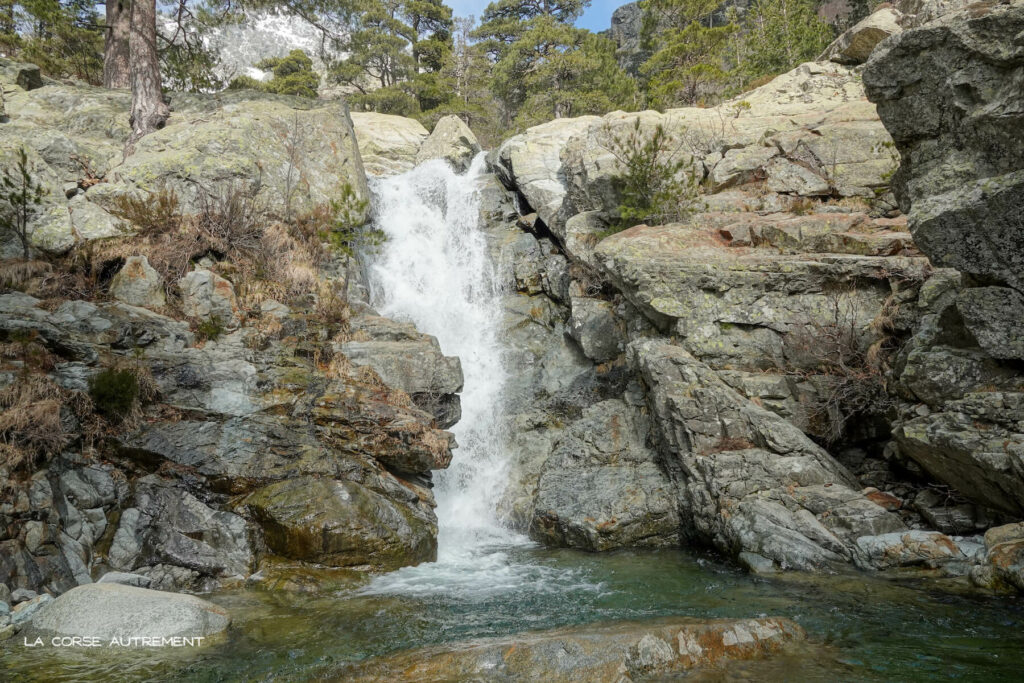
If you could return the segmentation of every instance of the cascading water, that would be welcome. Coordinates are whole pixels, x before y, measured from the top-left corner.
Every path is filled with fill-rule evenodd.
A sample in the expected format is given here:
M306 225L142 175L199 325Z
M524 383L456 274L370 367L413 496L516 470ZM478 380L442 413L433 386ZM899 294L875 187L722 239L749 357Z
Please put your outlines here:
M501 423L503 387L508 373L503 361L504 350L499 332L501 285L490 259L485 236L480 230L477 181L486 166L481 153L464 175L458 175L442 160L428 162L404 174L379 180L372 185L376 226L387 237L368 270L374 304L384 316L412 321L420 331L436 336L444 353L460 357L464 376L461 420L451 429L459 445L449 469L435 473L439 540L438 561L387 574L372 582L365 593L457 591L463 595L479 592L492 593L538 583L552 587L565 581L554 581L549 567L510 560L510 552L531 544L526 538L503 527L496 518L495 503L506 482L507 465Z
M450 469L436 474L439 526L445 551L466 543L475 544L489 540L509 540L494 518L493 502L503 483L504 463L499 426L502 390L505 378L497 327L499 289L489 261L485 239L477 229L479 210L475 182L485 162L480 155L464 176L456 175L444 161L430 162L400 176L385 179L375 184L375 211L377 226L388 238L369 272L376 305L383 315L412 321L420 331L436 336L446 354L459 356L463 368L462 419L452 428L460 447Z

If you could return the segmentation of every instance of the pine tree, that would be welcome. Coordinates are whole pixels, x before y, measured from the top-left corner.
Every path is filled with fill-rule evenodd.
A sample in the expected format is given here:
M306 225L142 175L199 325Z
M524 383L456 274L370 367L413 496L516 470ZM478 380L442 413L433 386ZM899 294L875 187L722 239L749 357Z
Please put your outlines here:
M102 23L94 3L89 0L24 0L20 2L1 0L0 5L0 47L7 56L37 64L43 73L54 78L76 78L95 85L102 83L103 65L103 33L98 29Z
M163 127L170 114L170 109L162 95L162 79L157 42L155 0L132 0L130 30L130 80L132 95L131 114L129 120L132 130L125 148L126 155L133 153L135 143L144 136Z
M649 105L658 108L691 105L720 94L729 81L729 50L738 27L734 20L718 26L712 25L712 18L720 6L720 0L644 0L644 40L654 53L641 67L641 73L645 80Z
M105 0L106 25L103 64L103 87L117 89L124 89L130 87L130 56L129 45L130 11L129 0Z
M834 29L818 16L813 0L757 0L747 11L743 24L743 39L737 54L737 68L746 83L766 75L773 75L785 72L804 62L814 60L832 40Z
M486 7L481 26L473 33L495 61L490 85L503 106L504 120L521 128L543 119L602 112L614 107L630 107L633 103L633 91L627 83L628 78L613 61L614 51L610 42L572 25L588 4L590 0L497 0Z
M42 185L34 179L30 169L26 149L22 147L17 150L13 168L4 168L0 183L0 225L17 236L22 246L24 260L28 261L31 254L31 234L28 227L32 218L39 209L46 191Z
M497 113L500 105L490 88L491 71L492 65L485 47L471 38L475 22L473 17L454 19L453 44L437 77L440 83L449 90L449 95L443 103L423 113L420 118L429 129L443 116L453 114L458 116L469 125L485 147L496 144L507 135L507 129L501 125Z
M312 59L301 49L291 50L287 56L262 60L255 65L259 69L273 71L273 77L268 81L260 81L248 76L239 76L232 80L228 87L230 89L252 89L271 93L312 98L317 98L320 76L314 71Z
M526 127L554 118L606 113L615 109L633 109L637 102L636 82L620 68L615 57L615 44L610 39L583 31L575 44L564 50L555 52L524 77L524 85L527 95L516 121L519 127Z

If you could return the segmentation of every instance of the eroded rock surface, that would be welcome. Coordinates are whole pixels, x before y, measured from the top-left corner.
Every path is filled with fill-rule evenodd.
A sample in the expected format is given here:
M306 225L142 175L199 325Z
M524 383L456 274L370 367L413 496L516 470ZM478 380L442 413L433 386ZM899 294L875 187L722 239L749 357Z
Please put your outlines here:
M648 677L678 676L731 660L751 660L770 656L803 641L806 637L801 627L786 619L768 617L759 619L697 621L693 620L664 620L652 622L634 622L528 633L506 638L470 642L455 648L448 647L426 648L369 660L365 664L348 667L338 672L348 680L358 681L431 680L440 678L479 679L494 681L536 680L555 681L604 681L643 680Z
M864 70L864 83L903 159L894 186L916 243L934 264L960 271L937 284L925 305L927 313L910 346L901 382L930 408L915 413L908 410L895 428L901 452L930 473L982 504L1018 517L1024 512L1021 411L1023 379L1018 362L1023 358L1020 323L1024 294L1024 143L1019 133L1024 125L1024 56L1018 43L1024 26L1024 4L1012 3L974 3L958 11L923 11L921 25L881 44Z

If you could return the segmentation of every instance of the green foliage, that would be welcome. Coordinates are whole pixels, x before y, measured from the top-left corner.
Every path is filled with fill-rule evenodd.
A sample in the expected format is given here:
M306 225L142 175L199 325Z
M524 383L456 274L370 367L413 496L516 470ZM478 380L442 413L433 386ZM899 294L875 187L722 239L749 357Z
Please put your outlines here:
M641 73L645 80L649 105L660 108L693 105L715 97L723 90L729 80L727 57L732 41L738 30L735 20L719 26L710 26L712 16L721 4L718 0L644 0L641 4L645 11L644 26L644 42L654 53L642 66Z
M136 405L140 395L140 384L135 372L128 368L109 368L100 372L89 381L89 394L97 411L110 418L122 419L128 415Z
M348 182L341 187L339 198L331 201L330 208L331 220L320 233L320 237L329 244L333 252L348 259L352 258L360 248L377 246L383 243L385 236L381 231L367 227L365 219L368 202L360 196Z
M474 43L471 36L475 22L472 17L454 19L453 49L447 56L440 73L436 75L439 86L446 89L446 99L436 106L421 113L418 117L430 130L442 116L453 114L458 116L470 126L484 147L496 146L508 133L508 129L501 124L497 115L500 105L490 86L491 71L492 65L484 45L480 43Z
M616 108L634 108L636 99L636 85L619 67L614 57L614 44L609 40L572 25L589 3L585 0L555 0L541 4L525 0L498 0L487 6L480 26L472 33L495 62L489 82L491 89L502 105L504 117L521 129L547 119L593 113L603 113Z
M758 0L749 7L743 22L743 39L737 46L736 62L737 70L746 83L766 75L783 73L801 63L815 59L833 39L833 28L817 16L815 0Z
M102 83L103 57L103 32L96 28L103 23L94 3L90 0L1 0L0 5L0 45L5 56L39 65L45 75L55 78L77 78L94 85Z
M348 53L348 57L332 66L332 78L357 91L350 99L354 108L411 116L438 107L452 97L451 88L439 75L452 54L452 10L440 0L358 0L354 5L359 11L347 15L348 31L335 39L336 47Z
M622 170L615 180L620 197L618 225L610 231L615 232L643 223L656 224L679 221L699 208L700 184L689 166L690 156L682 151L683 144L659 125L651 131L645 131L637 118L632 126L625 132L617 133L607 125L600 134L599 144L614 155Z
M224 333L226 329L217 316L211 316L210 318L200 321L196 326L196 334L201 341L214 340L218 338Z
M817 16L816 0L754 0L741 19L734 8L723 13L720 0L644 0L640 3L644 10L643 41L654 53L640 68L649 107L665 108L710 103L762 80L767 76L785 72L806 61L814 60L833 38L833 29Z
M263 82L245 75L234 78L229 85L229 89L253 89L271 93L316 98L321 77L313 70L313 61L302 49L294 49L285 57L265 59L256 64L256 68L273 71L273 76L269 81Z
M615 58L615 45L610 39L583 31L574 30L573 42L561 50L553 50L547 58L537 61L521 75L520 83L525 97L514 120L516 127L522 129L554 118L579 116L587 114L603 114L616 109L630 110L636 107L638 95L635 81L620 68ZM535 46L538 36L531 30L515 46Z
M3 176L0 180L0 227L12 232L18 237L23 249L23 258L27 261L30 256L30 240L29 223L39 208L47 190L33 178L28 162L27 153L24 147L20 147L16 153L13 168L8 167L3 170Z

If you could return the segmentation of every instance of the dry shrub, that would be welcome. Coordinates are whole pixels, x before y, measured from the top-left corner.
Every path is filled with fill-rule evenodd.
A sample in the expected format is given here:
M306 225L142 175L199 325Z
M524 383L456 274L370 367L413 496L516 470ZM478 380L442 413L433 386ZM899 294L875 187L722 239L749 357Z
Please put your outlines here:
M700 455L709 455L726 452L737 451L755 448L755 444L746 438L732 437L723 435L715 444L703 450Z
M14 330L6 333L7 341L0 343L0 359L16 360L22 362L22 373L33 371L39 371L48 372L55 367L56 359L39 339L37 330Z
M283 223L274 223L267 227L261 238L260 265L258 273L260 280L273 283L279 287L272 298L293 299L304 297L315 293L319 279L318 271L324 257L321 248L298 227L291 229Z
M22 292L40 299L92 299L97 292L95 279L88 270L81 269L80 260L74 252L72 256L51 263L39 260L8 259L0 262L0 291L14 290Z
M142 236L175 232L181 225L183 216L178 195L172 188L162 187L143 196L125 194L114 197L110 212L115 216L131 224Z
M41 459L45 461L57 454L73 439L74 433L68 431L61 418L62 408L66 406L77 419L85 419L92 410L90 399L81 392L63 389L47 376L39 373L25 372L15 382L0 390L0 463L12 469L24 467L30 468Z
M789 204L789 211L795 215L801 216L815 213L816 202L806 197L799 197L793 199Z
M138 233L134 237L104 241L92 260L94 264L107 263L136 254L145 255L150 264L162 277L168 292L191 268L195 260L209 254L236 264L242 274L253 271L262 257L262 235L269 215L254 193L234 184L229 184L199 195L199 212L185 215L175 190L164 187L141 197L123 194L114 200L113 214L129 223Z
M888 303L872 324L864 325L858 314L852 290L836 290L827 295L827 314L795 326L784 338L784 371L812 381L818 389L816 398L807 404L809 418L829 444L842 439L851 418L884 414L893 404L887 389L888 357L890 353L886 322Z
M48 262L37 260L7 259L0 262L0 287L7 289L15 289L29 293L28 288L38 289L40 285L39 281L52 276L53 272L52 266Z

